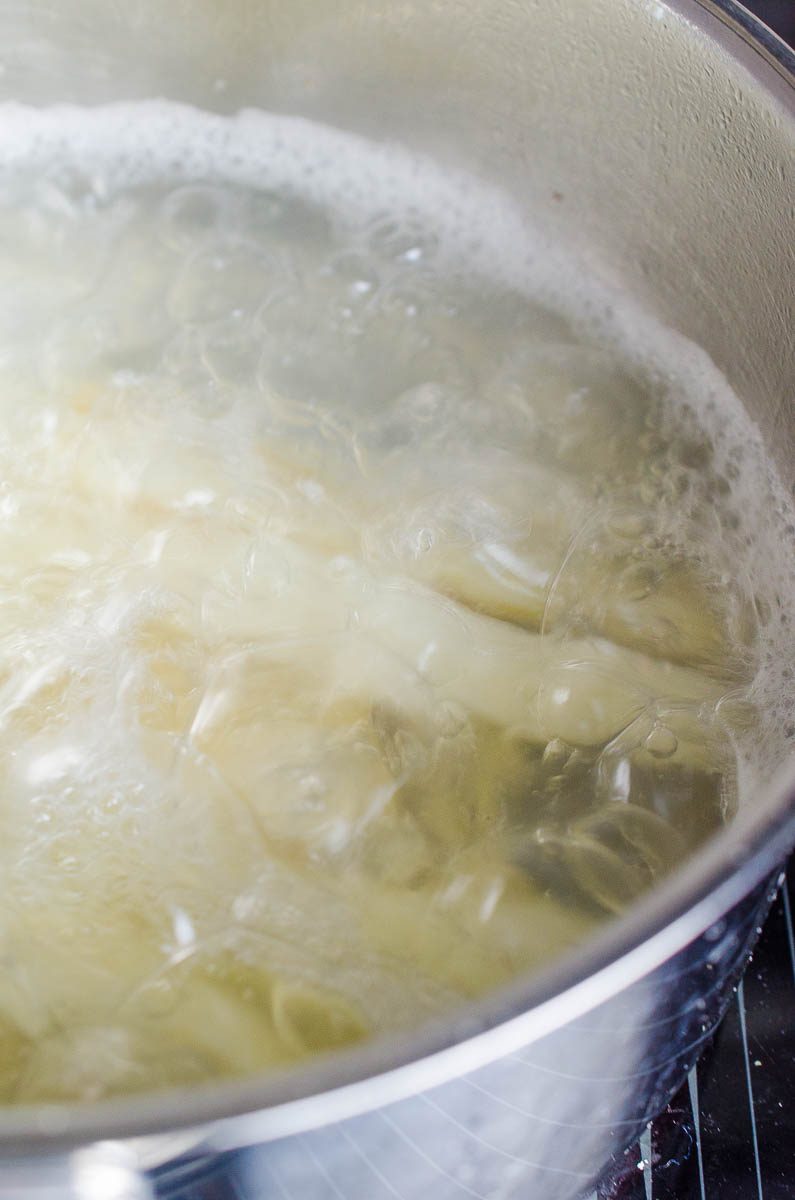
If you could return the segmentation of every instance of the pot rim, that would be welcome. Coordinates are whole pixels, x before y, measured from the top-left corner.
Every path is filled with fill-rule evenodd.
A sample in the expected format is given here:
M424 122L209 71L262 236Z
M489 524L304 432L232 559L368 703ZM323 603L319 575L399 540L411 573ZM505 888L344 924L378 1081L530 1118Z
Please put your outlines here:
M664 0L668 5L683 13L686 7L696 4L716 18L738 36L784 79L792 89L795 75L795 50L778 34L737 0Z
M336 1054L266 1076L82 1105L40 1105L0 1109L0 1156L7 1160L62 1153L80 1145L130 1138L158 1140L176 1130L196 1130L196 1143L217 1151L282 1137L349 1117L422 1091L509 1054L575 1020L666 962L671 956L717 922L755 887L773 879L795 842L795 758L784 767L764 791L748 819L725 828L680 869L624 915L616 918L582 945L547 966L415 1031L377 1038ZM665 0L666 5L738 59L740 38L756 54L750 56L753 76L765 90L783 93L786 106L795 122L795 51L736 0Z

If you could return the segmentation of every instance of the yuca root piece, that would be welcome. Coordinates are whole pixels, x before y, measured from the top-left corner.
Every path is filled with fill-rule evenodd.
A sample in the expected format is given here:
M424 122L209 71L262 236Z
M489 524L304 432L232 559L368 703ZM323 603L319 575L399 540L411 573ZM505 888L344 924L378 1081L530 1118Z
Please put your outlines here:
M406 575L481 612L535 629L564 624L572 612L580 626L625 645L685 662L695 662L721 674L727 637L750 644L754 637L745 616L713 598L697 571L683 562L657 582L646 596L624 580L619 558L604 569L604 554L576 545L594 505L575 478L560 470L525 463L506 450L489 449L486 460L465 450L448 463L427 463L417 449L373 454L379 470L363 480L338 448L293 431L289 437L260 438L241 478L224 456L223 428L216 446L192 440L191 433L169 425L167 417L151 407L144 416L126 414L120 401L103 405L100 381L75 390L73 419L64 424L69 453L54 457L56 474L68 476L69 487L89 498L108 497L116 520L143 530L154 514L197 505L218 516L229 502L252 523L266 522L270 531L320 553L362 555L377 570ZM576 571L560 570L573 548L577 556ZM163 452L152 457L151 446L163 446ZM488 532L491 508L495 530ZM477 485L484 480L483 502ZM58 542L55 531L44 540Z
M220 598L204 607L205 629L212 635L250 643L262 639L263 628L272 633L267 656L290 659L290 634L313 629L319 634L354 629L413 669L432 689L437 700L455 702L474 714L536 743L558 737L574 745L598 745L609 741L653 701L697 705L718 703L727 685L699 673L596 638L563 641L534 634L474 612L404 580L378 579L350 559L328 565L294 546L278 544L263 552L260 568L243 600ZM314 654L318 672L338 694L390 700L391 687L380 656L360 650L355 656L320 638ZM277 587L268 588L267 554L272 553Z
M583 939L594 921L586 914L561 906L544 895L521 868L485 858L479 847L477 852L457 860L446 886L405 890L382 885L362 890L358 912L368 940L396 959L410 957L423 973L462 995L477 995L516 976L519 971L530 969L548 957L550 942L561 951Z
M343 475L343 464L296 446L292 466L293 480L311 479L316 501L310 506L303 497L284 517L284 533L299 544L331 554L362 552L375 571L404 575L483 613L532 628L565 626L567 614L576 614L578 624L619 643L679 661L699 663L720 673L724 666L729 614L709 596L705 581L685 562L666 572L646 594L638 594L629 569L638 565L628 554L623 561L613 545L606 568L606 551L586 553L576 545L592 504L574 480L561 471L523 464L506 451L491 451L486 461L460 455L428 492L428 480L434 478L434 463L419 464L403 453L383 456L375 496L369 494L365 485ZM284 483L290 476L290 448L263 443L260 449L268 474ZM489 507L496 504L494 535L479 526L477 481L483 478ZM731 636L749 645L753 634L741 621ZM355 541L355 529L364 529L361 552ZM576 555L575 570L565 568L571 551Z

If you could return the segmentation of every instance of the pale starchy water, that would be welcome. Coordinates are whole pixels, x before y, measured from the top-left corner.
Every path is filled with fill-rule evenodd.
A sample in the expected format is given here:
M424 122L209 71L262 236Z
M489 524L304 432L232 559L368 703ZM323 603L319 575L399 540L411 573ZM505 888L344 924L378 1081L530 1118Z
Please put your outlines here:
M0 1097L9 1102L85 1099L255 1072L442 1014L578 943L596 923L623 909L734 814L790 736L781 669L791 651L789 513L752 424L706 355L544 241L503 194L405 153L301 121L252 112L226 119L161 102L91 110L0 108L0 857L4 883L0 919Z

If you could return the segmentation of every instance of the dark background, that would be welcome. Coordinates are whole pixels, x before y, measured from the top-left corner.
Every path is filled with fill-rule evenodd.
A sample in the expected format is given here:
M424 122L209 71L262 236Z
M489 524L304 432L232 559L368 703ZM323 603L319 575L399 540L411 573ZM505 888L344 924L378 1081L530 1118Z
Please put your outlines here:
M792 44L795 45L795 0L743 0L746 7L755 13L762 20Z

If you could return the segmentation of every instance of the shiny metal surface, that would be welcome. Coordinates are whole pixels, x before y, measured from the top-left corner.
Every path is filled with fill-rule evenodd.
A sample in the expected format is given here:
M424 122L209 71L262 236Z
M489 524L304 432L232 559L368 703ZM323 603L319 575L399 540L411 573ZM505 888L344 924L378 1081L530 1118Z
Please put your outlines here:
M523 198L550 232L563 237L590 263L619 280L709 351L756 415L788 484L795 474L795 349L792 280L795 276L795 58L727 0L440 0L383 5L367 0L227 0L185 0L167 12L154 0L65 0L60 6L0 0L0 98L82 102L160 94L224 111L255 104L316 117L374 136L395 138L487 177ZM784 765L742 818L626 917L616 921L579 953L419 1034L377 1042L280 1077L81 1109L0 1113L0 1195L91 1195L115 1177L118 1197L147 1194L135 1171L195 1146L205 1152L266 1141L261 1170L303 1200L335 1196L574 1197L587 1189L613 1151L628 1143L677 1085L726 1002L767 904L769 880L795 839L795 774ZM177 1128L189 1131L180 1143L163 1137Z
M420 1095L324 1129L267 1144L247 1161L243 1184L245 1198L268 1195L266 1180L278 1180L286 1194L311 1200L328 1200L337 1195L385 1200L396 1192L405 1200L418 1200L429 1195L446 1200L460 1200L473 1193L487 1197L563 1200L591 1191L610 1157L636 1138L677 1088L719 1022L768 899L764 888L744 901L731 920L713 927L683 954L577 1021L513 1054Z

